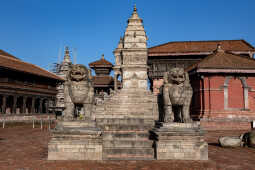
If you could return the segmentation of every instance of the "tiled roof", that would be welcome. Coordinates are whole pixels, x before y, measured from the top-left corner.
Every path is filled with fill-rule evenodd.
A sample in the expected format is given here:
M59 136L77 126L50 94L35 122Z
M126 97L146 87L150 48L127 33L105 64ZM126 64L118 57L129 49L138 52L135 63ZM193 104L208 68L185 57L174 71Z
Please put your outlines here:
M0 67L6 68L17 71L35 75L44 77L59 80L63 80L63 79L56 75L35 65L25 62L24 62L19 59L1 50L0 61Z
M238 55L234 54L232 54L223 50L216 50L214 53L208 56L199 62L186 69L188 71L195 69L203 68L204 69L240 69L238 70L246 69L250 69L254 70L255 68L255 60L252 58L245 56Z
M12 58L20 60L18 58L0 49L0 56L4 56Z
M93 76L93 80L94 86L101 85L108 85L106 86L110 85L113 85L114 83L113 77L111 76Z
M149 56L154 54L161 53L190 53L207 52L211 52L215 50L218 44L221 44L222 48L227 51L250 51L255 52L255 48L244 40L219 40L215 41L189 41L175 42L171 42L149 48Z
M112 63L104 59L104 58L103 54L101 59L94 62L89 63L89 66L92 67L112 67L113 66Z

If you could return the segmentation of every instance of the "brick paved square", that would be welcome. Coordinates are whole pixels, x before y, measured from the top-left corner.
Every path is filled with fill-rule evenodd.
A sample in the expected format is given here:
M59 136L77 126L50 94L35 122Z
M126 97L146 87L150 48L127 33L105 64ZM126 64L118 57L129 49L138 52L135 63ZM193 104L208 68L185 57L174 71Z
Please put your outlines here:
M8 126L8 123L5 129L0 128L0 169L3 170L46 170L50 169L65 170L79 170L83 169L88 170L123 169L144 169L142 170L151 169L200 169L244 169L246 170L255 169L255 149L249 148L222 148L218 146L217 141L219 136L238 136L245 131L209 131L206 135L206 140L209 145L209 161L175 161L171 160L167 161L47 161L47 154L48 150L47 146L50 138L50 134L46 126L41 130L38 125L34 130L31 125Z

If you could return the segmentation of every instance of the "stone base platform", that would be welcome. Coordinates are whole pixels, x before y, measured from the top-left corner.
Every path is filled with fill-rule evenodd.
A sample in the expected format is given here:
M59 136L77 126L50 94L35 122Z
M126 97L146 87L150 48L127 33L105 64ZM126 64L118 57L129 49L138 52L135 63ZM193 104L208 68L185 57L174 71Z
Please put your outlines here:
M157 123L155 128L151 131L151 138L154 139L155 145L155 152L157 160L168 160L172 159L185 160L208 160L208 144L204 140L204 131L200 129L200 125L198 121L193 123Z
M52 130L52 137L48 145L48 160L102 160L102 135L101 130L95 127L95 122L90 121L63 121L59 122L54 130Z

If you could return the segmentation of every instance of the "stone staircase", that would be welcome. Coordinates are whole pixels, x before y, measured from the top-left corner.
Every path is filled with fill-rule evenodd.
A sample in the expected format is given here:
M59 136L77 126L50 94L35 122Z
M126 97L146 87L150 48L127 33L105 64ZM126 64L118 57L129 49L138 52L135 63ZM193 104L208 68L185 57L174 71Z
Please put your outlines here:
M135 118L122 119L110 118L106 119L102 118L97 120L98 126L102 128L103 132L103 159L106 160L153 160L154 156L153 141L149 139L149 133L148 129L152 126L144 123L143 119L133 119Z
M103 104L96 105L94 109L94 114L96 118L139 118L149 120L156 120L158 115L157 110L157 101L156 96L155 96L148 91L134 90L133 91L122 89L121 91L113 93L115 94L109 98L105 100Z
M149 140L149 131L154 125L155 115L158 115L155 111L155 107L156 99L154 95L147 91L134 90L132 91L123 89L120 91L115 93L112 97L105 100L103 104L97 105L94 109L94 114L96 118L97 127L101 128L103 132L103 160L153 160L154 156L153 141Z

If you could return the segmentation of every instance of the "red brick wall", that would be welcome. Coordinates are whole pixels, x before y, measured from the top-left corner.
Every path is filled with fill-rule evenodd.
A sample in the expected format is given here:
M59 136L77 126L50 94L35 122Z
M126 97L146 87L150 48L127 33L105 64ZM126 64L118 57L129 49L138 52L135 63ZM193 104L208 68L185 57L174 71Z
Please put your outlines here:
M232 129L247 130L251 128L251 120L255 120L255 77L246 77L246 82L249 87L248 98L249 99L248 110L244 110L244 92L243 85L240 79L234 77L229 80L228 87L228 106L228 110L224 109L224 84L226 77L222 75L216 75L204 76L203 80L198 75L194 75L190 77L191 85L193 89L193 97L191 107L191 117L201 119L201 126L208 130L215 130ZM163 83L163 79L158 79L153 81L153 90L154 94L158 93L160 88Z
M217 118L240 119L242 118L249 119L249 118L254 119L255 117L255 90L251 90L255 88L255 77L249 77L246 82L249 87L251 87L248 93L249 103L249 107L248 105L249 110L244 110L244 94L242 82L239 78L230 78L228 86L228 110L224 109L224 90L223 86L226 78L224 76L220 76L214 75L216 76L205 76L204 79L192 78L191 82L194 92L193 96L193 100L191 108L192 114L195 118L197 114L201 117L198 118Z
M240 109L244 108L244 91L243 86L240 79L234 78L233 78L229 80L228 91L228 107L231 108L240 108Z

